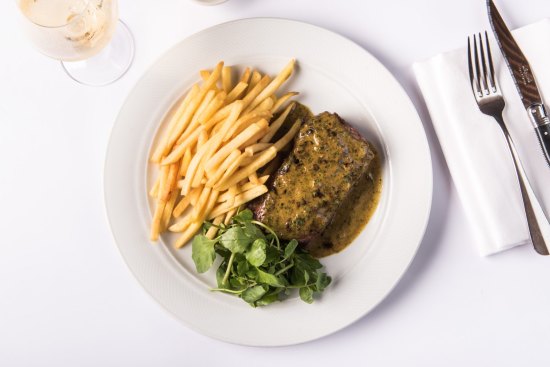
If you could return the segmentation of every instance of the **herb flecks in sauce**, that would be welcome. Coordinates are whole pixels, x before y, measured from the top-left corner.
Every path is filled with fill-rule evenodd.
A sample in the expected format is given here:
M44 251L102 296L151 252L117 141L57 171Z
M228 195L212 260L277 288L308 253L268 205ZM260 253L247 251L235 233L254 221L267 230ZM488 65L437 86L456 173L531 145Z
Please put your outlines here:
M296 137L294 147L273 178L270 191L254 207L256 217L270 226L283 238L295 238L315 256L320 257L339 251L349 243L363 227L376 204L379 187L379 165L374 162L376 154L372 146L361 137L359 133L335 114L325 112L306 121ZM375 179L369 189L368 176ZM357 206L357 200L364 206ZM335 228L339 224L343 228Z

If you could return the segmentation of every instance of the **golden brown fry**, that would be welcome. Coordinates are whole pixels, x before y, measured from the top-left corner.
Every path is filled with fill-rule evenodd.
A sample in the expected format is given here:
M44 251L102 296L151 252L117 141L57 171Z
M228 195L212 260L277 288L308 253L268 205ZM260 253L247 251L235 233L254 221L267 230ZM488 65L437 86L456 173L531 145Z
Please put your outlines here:
M242 154L239 150L235 150L230 153L230 154L218 168L215 172L209 179L206 184L207 187L212 187L219 182L223 175L226 171L229 166Z
M267 75L266 75L249 91L247 91L246 95L242 98L245 108L245 112L248 112L252 110L250 107L251 104L260 93L268 86L271 81L271 78Z
M258 177L256 173L257 172L255 172L248 176L250 182L254 183L252 184L260 185L260 182Z
M201 70L199 73L201 78L203 81L207 81L211 74L210 71L206 70Z
M265 126L260 130L253 135L238 148L240 149L244 149L247 147L258 143L258 139L259 141L268 131L268 126Z
M149 195L152 197L156 198L158 195L159 188L160 184L160 177L157 177L157 178L150 191L149 190Z
M269 129L267 133L260 141L260 143L266 143L270 141L282 125L290 112L292 109L294 105L294 103L290 103L284 111L275 121L270 124Z
M150 237L151 241L157 241L159 237L161 229L160 226L161 226L162 214L163 214L166 203L159 200L157 200L157 202L154 214L152 220L151 230Z
M215 154L210 159L206 164L205 169L212 174L222 161L224 159L234 150L238 148L242 144L259 131L263 129L267 126L267 122L264 118L258 122L251 125L241 133L234 138L228 142Z
M179 196L179 192L176 190L172 190L171 195L168 201L165 206L163 215L162 216L161 227L161 231L167 229L169 225L170 220L172 216L172 212L176 201Z
M184 112L182 116L178 121L172 132L164 149L163 155L167 154L185 130L197 109L207 93L217 81L220 76L223 65L223 62L220 62L213 71L207 81L205 81L196 97L190 102L188 108Z
M247 91L248 94L258 83L261 79L262 77L260 73L258 71L254 70L252 73L251 77Z
M218 225L222 223L224 219L224 215L221 215L213 219L213 224L208 230L205 235L207 238L211 239L215 238L218 231L219 230Z
M192 212L188 212L185 216L181 218L169 227L168 228L169 231L174 232L182 232L186 230L192 222Z
M247 108L247 110L252 110L258 105L265 99L269 97L276 92L277 89L289 78L293 71L295 63L295 59L292 59L283 69L271 83L266 87L262 91L250 104Z
M178 121L188 107L190 103L198 94L200 89L198 85L194 84L189 93L188 93L180 104L175 112L172 116L169 122L165 133L161 141L158 145L153 154L151 158L151 162L158 163L162 158L163 153L173 130Z
M252 113L257 112L270 111L274 104L274 99L270 97L266 99L251 111Z
M224 203L217 205L210 213L207 217L207 219L211 219L217 217L217 216L227 212L244 204L269 191L265 185L261 185L253 188L236 196L234 203L232 205L228 205Z
M208 145L204 145L199 147L196 153L192 159L187 170L181 191L182 195L187 195L191 191L191 187L195 173L197 172L199 164L203 156L208 148Z
M299 130L301 126L301 120L299 119L295 121L295 122L286 134L282 137L276 142L275 142L273 146L275 147L277 151L281 151L284 146L285 146L292 140Z
M200 188L199 188L192 190L189 194L183 197L178 203L173 210L173 216L177 218L178 217L183 213L192 202L196 202L198 195L200 195Z
M243 82L239 82L227 95L226 99L228 103L230 103L238 99L241 95L246 89L248 85L248 84Z
M262 119L270 120L271 115L267 110L262 112L255 112L246 114L241 116L230 128L230 129L224 138L224 142L236 136L237 135L253 123L254 123Z
M192 156L191 155L191 151L190 147L187 147L181 161L179 175L177 176L181 177L185 176L186 173Z
M198 230L199 230L202 225L202 222L192 222L182 234L176 241L174 245L175 248L180 248L187 244Z
M271 114L276 114L280 109L284 107L284 104L291 98L299 94L298 92L290 92L286 93L278 99L277 99L275 103L271 109Z
M241 77L240 82L242 82L248 84L250 78L251 72L250 68L248 66L243 73Z
M260 154L253 162L246 166L240 169L236 172L230 177L224 180L213 187L221 191L227 190L231 186L248 177L248 176L262 167L274 158L276 157L277 151L275 147L271 147Z
M245 152L249 154L249 156L253 156L255 154L263 151L267 149L273 145L270 143L257 143L248 146L245 148Z
M215 205L217 201L217 199L219 195L219 191L215 190L212 190L209 196L205 206L199 211L198 210L194 212L193 216L195 220L200 220L198 221L203 222L208 214L209 214Z
M225 218L224 223L225 225L229 225L230 222L233 217L239 209L238 207L232 209L225 214ZM222 215L223 217L223 214Z
M221 78L222 82L222 86L223 90L227 93L229 93L232 87L232 70L230 66L224 66L222 70Z
M184 155L186 150L190 148L198 139L200 135L204 132L204 126L199 126L182 142L172 150L172 151L167 157L162 160L161 165L167 165L176 162Z
M198 122L199 123L204 125L223 105L226 99L227 95L226 93L222 91L217 94L215 98L211 101L207 108L203 111L197 120Z
M196 206L193 207L193 211L192 218L194 220L200 219L199 218L204 211L207 203L209 199L212 189L204 187L198 200Z

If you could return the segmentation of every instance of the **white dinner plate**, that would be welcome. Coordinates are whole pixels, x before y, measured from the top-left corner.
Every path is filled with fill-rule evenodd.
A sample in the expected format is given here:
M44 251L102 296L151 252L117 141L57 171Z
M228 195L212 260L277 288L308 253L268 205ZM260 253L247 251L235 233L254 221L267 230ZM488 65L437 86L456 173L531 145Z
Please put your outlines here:
M144 288L165 308L190 327L208 336L234 343L258 346L278 346L306 342L337 331L364 316L386 297L406 270L414 256L423 236L431 208L432 186L432 169L428 145L422 124L410 100L399 84L382 64L360 46L339 35L319 27L295 21L280 19L253 18L224 23L202 31L180 42L158 60L143 76L126 99L113 128L105 163L104 187L106 208L112 232L121 253L132 272ZM152 172L147 162L149 153L163 117L170 108L199 78L198 71L213 66L220 60L239 68L251 66L274 75L292 58L297 58L297 70L284 89L300 91L299 101L309 106L315 114L324 111L336 112L375 144L383 159L383 188L380 203L370 222L354 242L341 253L321 259L334 281L313 304L306 304L296 297L261 308L253 308L238 298L209 290L215 283L214 270L198 276L191 259L191 245L179 250L172 250L170 238L163 237L159 243L151 244L148 239L151 220L151 206L147 194Z

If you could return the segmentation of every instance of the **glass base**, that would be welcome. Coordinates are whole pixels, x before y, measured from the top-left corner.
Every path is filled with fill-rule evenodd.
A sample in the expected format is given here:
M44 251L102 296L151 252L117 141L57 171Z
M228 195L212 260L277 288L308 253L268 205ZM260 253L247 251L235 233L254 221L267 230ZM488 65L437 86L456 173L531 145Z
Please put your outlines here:
M135 52L134 40L131 32L124 22L119 20L111 41L104 48L101 52L86 60L69 62L61 62L63 68L70 77L79 83L90 86L104 86L112 83L121 78L127 72L133 61Z

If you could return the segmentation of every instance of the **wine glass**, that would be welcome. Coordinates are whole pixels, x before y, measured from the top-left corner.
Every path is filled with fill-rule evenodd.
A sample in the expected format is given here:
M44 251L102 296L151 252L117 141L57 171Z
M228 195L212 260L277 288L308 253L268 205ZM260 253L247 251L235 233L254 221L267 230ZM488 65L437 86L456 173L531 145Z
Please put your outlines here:
M63 68L71 78L83 84L95 86L107 85L117 80L124 75L131 65L134 55L134 42L131 32L125 24L118 19L118 9L116 0L15 0L23 16L22 23L24 31L38 50L47 56L60 60Z

